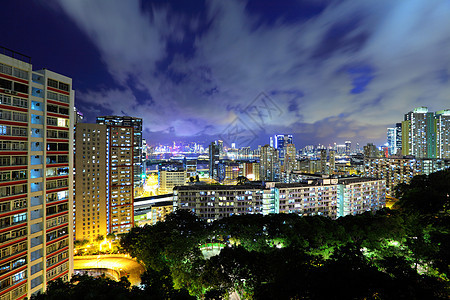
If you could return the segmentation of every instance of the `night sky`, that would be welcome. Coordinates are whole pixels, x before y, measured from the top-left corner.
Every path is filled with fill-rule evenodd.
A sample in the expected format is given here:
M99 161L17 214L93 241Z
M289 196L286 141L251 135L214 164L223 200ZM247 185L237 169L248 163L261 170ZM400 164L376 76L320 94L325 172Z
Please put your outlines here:
M232 0L195 1L191 0L164 1L100 0L50 0L34 1L2 0L0 45L30 56L35 69L44 67L73 78L73 87L76 91L75 104L92 123L98 115L126 115L144 118L145 137L149 144L166 143L176 140L208 142L220 138L226 143L237 142L238 147L268 143L268 137L276 133L292 133L296 145L342 143L347 139L362 144L373 142L379 145L386 143L386 128L402 120L405 113L418 106L428 106L431 111L450 109L450 1L419 0L309 1L265 0L244 1Z

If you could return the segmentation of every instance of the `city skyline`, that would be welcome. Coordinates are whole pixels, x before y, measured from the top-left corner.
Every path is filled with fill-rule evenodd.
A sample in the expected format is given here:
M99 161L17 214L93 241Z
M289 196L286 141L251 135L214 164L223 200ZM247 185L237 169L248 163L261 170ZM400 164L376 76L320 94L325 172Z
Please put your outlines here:
M432 111L447 109L450 92L450 59L447 54L450 49L450 4L446 2L409 1L405 2L380 1L304 2L282 1L275 5L269 1L190 1L188 5L182 1L118 1L111 5L111 1L53 1L25 3L6 1L3 5L10 13L1 20L5 32L0 39L0 45L30 56L34 66L50 68L72 78L75 91L75 104L91 123L100 115L126 115L143 119L143 136L149 144L168 143L174 140L199 141L204 144L217 139L233 142L233 129L241 133L238 147L268 144L268 137L280 133L293 134L296 145L300 148L308 145L340 143L349 140L362 146L369 142L381 145L386 142L386 129L401 121L405 113L417 107L426 106ZM268 103L268 109L251 110Z

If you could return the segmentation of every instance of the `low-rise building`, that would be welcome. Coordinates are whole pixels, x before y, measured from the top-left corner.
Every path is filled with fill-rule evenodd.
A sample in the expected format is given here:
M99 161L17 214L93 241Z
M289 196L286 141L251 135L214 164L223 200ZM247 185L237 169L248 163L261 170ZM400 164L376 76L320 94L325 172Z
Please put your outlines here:
M350 177L351 178L331 179L327 178L313 179L298 183L281 183L271 182L243 185L204 185L175 187L174 192L174 209L186 209L195 213L200 217L208 222L237 214L244 214L295 213L303 216L314 215L322 215L334 219L342 216L359 214L368 211L373 211L385 207L385 185L384 180L370 178Z

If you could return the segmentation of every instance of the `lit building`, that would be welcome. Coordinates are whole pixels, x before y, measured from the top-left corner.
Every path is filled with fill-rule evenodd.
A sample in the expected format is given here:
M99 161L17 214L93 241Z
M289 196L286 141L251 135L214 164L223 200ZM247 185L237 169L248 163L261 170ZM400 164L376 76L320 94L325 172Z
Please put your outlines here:
M187 180L186 175L186 171L184 170L161 170L161 168L158 172L158 176L159 192L161 194L165 194L172 193L175 186L178 186L185 185Z
M321 149L320 152L320 160L321 168L320 172L323 174L328 174L327 167L327 150L325 149Z
M346 141L345 144L345 153L348 157L351 153L351 141Z
M278 151L274 148L268 145L264 145L266 146L261 147L260 154L260 179L266 181L276 181L279 177L280 171L279 166Z
M396 123L396 127L388 128L387 130L387 134L388 154L391 155L396 155L400 154L402 147L402 123Z
M132 151L133 177L133 187L135 188L143 185L145 181L145 171L143 161L142 128L142 119L133 117L125 116L103 116L97 117L96 124L104 124L109 126L122 127L132 128L131 137L131 146L126 145L125 147L131 147Z
M173 211L173 194L165 194L163 195L153 196L135 199L134 202L134 219L135 225L139 226L148 225L153 225L160 221L164 221L165 217Z
M296 153L296 149L294 144L287 144L285 148L284 167L284 172L289 173L290 173L298 168L297 164Z
M0 49L0 74L0 173L1 177L0 194L0 299L22 299L38 292L43 292L49 282L58 278L68 280L73 270L72 260L73 246L73 175L71 171L73 167L72 149L74 113L74 92L72 88L72 79L45 69L33 71L30 58L5 48Z
M273 199L273 197L266 195L271 193L270 189L261 188L260 186L246 185L191 185L189 186L180 186L175 188L173 202L174 210L181 209L186 209L194 213L201 218L209 222L237 214L258 214L263 213L263 202L267 199ZM267 213L269 213L269 207L267 207Z
M291 135L283 134L279 134L274 136L274 148L277 150L278 154L278 159L280 170L280 171L284 171L285 159L288 144L293 144L293 136Z
M370 158L366 157L364 160L364 176L386 180L386 193L390 196L394 196L394 188L400 183L404 183L408 184L415 175L428 175L431 173L446 169L450 167L450 159L416 159L412 157L396 158L395 157L389 158Z
M109 197L107 193L107 177L107 153L107 129L106 125L82 123L77 123L75 131L75 234L75 240L95 240L99 235L105 236L109 233L108 226L108 209L109 205L108 201Z
M240 165L241 171L242 169L242 176L246 177L247 178L251 181L259 181L260 179L260 173L259 175L260 168L260 164L256 162L241 162Z
M380 152L377 148L373 143L368 143L367 145L363 147L364 149L364 157L373 158L380 157Z
M183 161L183 167L185 171L186 169L186 177L195 177L197 174L197 158L193 157L192 158L186 157L185 157Z
M384 180L369 178L352 177L352 178L310 180L304 183L284 183L268 182L263 185L231 185L209 186L205 185L176 187L174 191L174 209L185 209L193 212L203 219L209 222L233 215L254 214L295 213L304 216L320 215L329 217L333 219L343 216L359 214L368 211L375 211L385 207L385 189Z
M334 174L336 169L336 160L335 158L336 154L334 150L330 150L329 153L329 174Z
M133 160L135 156L133 141L134 128L130 126L117 126L110 124L95 124L81 123L76 125L75 155L76 167L75 205L76 209L75 222L76 239L82 239L92 240L101 235L112 233L119 234L128 232L133 224L133 200L134 196L133 175Z
M220 154L219 147L217 143L218 142L212 142L209 146L209 177L212 179L218 180L219 172L219 168Z
M436 130L437 134L436 138L437 148L437 157L443 159L450 159L450 110L443 110L436 112Z
M436 134L434 113L428 111L427 107L419 107L410 112L405 115L405 119L402 123L402 155L411 155L417 158L436 158Z

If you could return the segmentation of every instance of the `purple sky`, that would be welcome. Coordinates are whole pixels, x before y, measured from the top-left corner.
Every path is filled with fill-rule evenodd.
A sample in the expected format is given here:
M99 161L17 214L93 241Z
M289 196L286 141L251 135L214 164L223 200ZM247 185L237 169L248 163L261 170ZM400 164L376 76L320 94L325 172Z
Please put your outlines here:
M4 0L2 6L0 45L31 56L35 68L45 67L73 78L76 92L76 105L92 123L98 115L127 115L144 118L145 136L149 144L166 143L175 140L198 140L206 143L219 137L230 143L236 141L238 147L268 143L268 137L276 133L292 133L296 145L340 143L350 139L354 142L383 144L386 140L386 128L403 119L403 114L418 106L428 106L431 111L450 109L450 1L420 0L275 1L263 0L246 1L230 0L190 1L56 0L28 1Z

